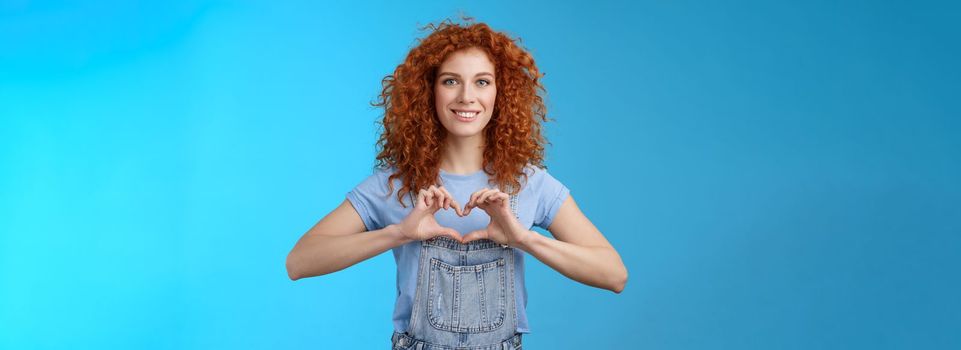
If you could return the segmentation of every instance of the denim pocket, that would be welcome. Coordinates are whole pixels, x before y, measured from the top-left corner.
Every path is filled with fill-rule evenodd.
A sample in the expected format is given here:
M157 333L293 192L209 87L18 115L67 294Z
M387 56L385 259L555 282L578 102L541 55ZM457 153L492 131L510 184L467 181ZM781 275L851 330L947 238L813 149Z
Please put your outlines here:
M471 333L490 332L504 324L506 313L506 281L505 260L501 258L483 264L457 266L446 263L436 258L431 258L428 285L428 304L427 317L430 325L439 330Z

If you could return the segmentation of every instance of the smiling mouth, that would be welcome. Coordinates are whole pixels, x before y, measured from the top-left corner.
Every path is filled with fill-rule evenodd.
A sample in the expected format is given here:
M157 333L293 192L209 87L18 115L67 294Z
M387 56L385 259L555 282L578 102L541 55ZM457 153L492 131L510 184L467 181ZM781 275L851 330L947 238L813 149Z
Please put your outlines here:
M451 110L454 114L458 116L458 119L465 121L469 121L475 119L479 113L480 112L474 111L465 111Z

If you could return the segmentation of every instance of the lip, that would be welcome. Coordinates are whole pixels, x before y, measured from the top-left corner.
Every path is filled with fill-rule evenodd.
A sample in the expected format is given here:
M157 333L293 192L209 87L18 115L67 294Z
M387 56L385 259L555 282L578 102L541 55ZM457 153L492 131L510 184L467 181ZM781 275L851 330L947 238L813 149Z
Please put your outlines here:
M477 119L477 117L480 113L482 111L468 110L459 110L451 109L456 119L463 122L471 122ZM476 113L474 117L470 118L465 118L459 115L457 112L461 112Z

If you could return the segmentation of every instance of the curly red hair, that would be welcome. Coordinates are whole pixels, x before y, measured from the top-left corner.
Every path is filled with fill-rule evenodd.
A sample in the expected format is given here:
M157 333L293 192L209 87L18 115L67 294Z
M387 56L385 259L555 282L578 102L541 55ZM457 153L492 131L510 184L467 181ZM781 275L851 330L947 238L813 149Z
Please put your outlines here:
M483 169L498 188L511 188L506 191L516 195L520 189L520 176L526 178L525 167L529 164L543 168L545 138L542 134L541 121L548 121L545 105L539 91L546 92L540 81L543 75L536 66L532 55L506 34L492 30L486 23L470 23L472 19L464 18L468 23L461 25L445 20L436 25L429 24L420 30L433 30L413 48L392 75L387 75L382 81L383 88L378 100L371 104L385 109L382 124L383 131L377 142L378 152L376 163L378 167L394 166L397 171L388 178L389 189L393 193L393 179L400 178L403 185L397 194L397 198L404 207L403 197L408 194L414 196L416 192L431 185L440 185L439 164L447 132L436 116L433 91L437 70L443 61L453 52L473 47L483 50L495 67L497 92L491 118L484 130L486 142L483 154Z

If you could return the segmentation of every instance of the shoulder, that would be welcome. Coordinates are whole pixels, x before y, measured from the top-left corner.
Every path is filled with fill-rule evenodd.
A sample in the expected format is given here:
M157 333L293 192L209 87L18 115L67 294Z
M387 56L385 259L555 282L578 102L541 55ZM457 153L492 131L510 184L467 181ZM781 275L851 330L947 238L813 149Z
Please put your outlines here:
M360 189L364 189L369 191L386 192L388 188L388 183L390 176L396 172L396 168L389 166L379 167L375 166L369 175L360 182L356 187ZM397 182L400 181L396 179L393 181Z
M360 216L368 230L378 229L384 227L384 216L385 211L389 211L396 202L389 200L390 193L388 183L389 176L394 173L394 169L390 167L376 167L375 165L369 175L361 181L345 195Z
M570 192L566 186L548 172L546 168L530 165L527 168L530 173L528 178L527 189L536 204L535 214L533 224L546 229L550 226L563 201L567 198Z
M381 179L386 182L387 179L398 170L393 166L389 166L377 167L375 165L371 176Z
M538 191L546 187L552 187L561 183L544 167L537 166L532 164L525 165L524 171L527 181L526 186L533 190Z

